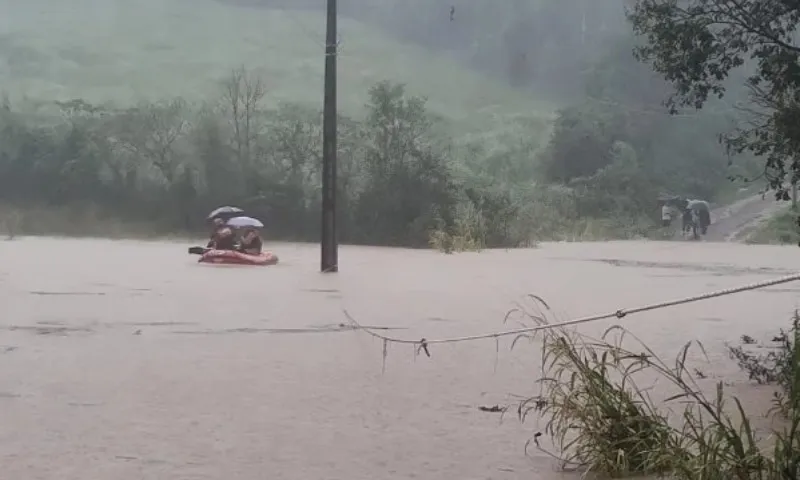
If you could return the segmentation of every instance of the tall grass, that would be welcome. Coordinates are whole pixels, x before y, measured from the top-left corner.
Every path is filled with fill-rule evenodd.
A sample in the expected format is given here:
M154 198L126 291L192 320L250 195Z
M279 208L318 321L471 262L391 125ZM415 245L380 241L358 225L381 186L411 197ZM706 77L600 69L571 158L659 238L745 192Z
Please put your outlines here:
M740 344L735 346L728 345L729 355L748 376L750 380L754 381L759 384L775 384L781 388L775 392L775 405L781 413L788 415L791 409L792 393L797 362L796 341L800 324L800 316L794 315L791 326L788 331L781 329L777 335L772 338L771 344L765 345L746 335L742 335Z
M798 219L800 213L790 208L786 208L757 226L746 235L745 241L750 244L779 244L783 245L790 244L796 245L800 240L800 225L798 225Z
M613 326L596 339L565 328L545 329L532 339L543 344L541 394L521 402L517 413L524 422L532 413L539 416L546 422L542 433L551 436L558 451L549 453L562 461L563 466L610 477L637 475L656 475L679 479L706 480L785 480L797 478L800 455L800 370L794 368L800 361L797 351L793 350L792 373L785 402L788 419L765 437L756 433L749 416L738 399L727 395L719 381L711 393L705 393L696 380L696 373L688 360L693 352L705 356L702 344L688 342L671 362L664 361L640 340L620 326ZM535 309L518 309L528 323L548 324L547 306L538 301ZM651 398L652 387L643 385L647 378L651 384L655 381L665 397L657 401ZM535 442L540 449L548 451L538 442L538 433Z

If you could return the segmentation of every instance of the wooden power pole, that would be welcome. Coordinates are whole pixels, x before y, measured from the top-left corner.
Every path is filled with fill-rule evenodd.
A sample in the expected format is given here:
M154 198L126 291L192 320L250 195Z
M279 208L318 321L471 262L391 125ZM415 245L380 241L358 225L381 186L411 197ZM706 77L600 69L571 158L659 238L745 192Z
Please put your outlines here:
M323 128L322 203L321 248L321 269L322 273L331 272L338 272L338 244L336 226L337 154L337 5L337 0L327 0L327 10L325 52Z

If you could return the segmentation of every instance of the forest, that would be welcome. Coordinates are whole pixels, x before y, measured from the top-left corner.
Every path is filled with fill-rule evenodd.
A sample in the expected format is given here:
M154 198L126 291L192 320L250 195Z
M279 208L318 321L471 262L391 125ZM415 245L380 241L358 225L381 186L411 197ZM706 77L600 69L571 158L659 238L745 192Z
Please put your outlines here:
M397 246L512 247L549 239L628 238L658 234L657 196L663 192L722 202L763 171L763 164L749 151L730 152L720 140L745 114L736 101L747 97L739 78L732 78L729 98L710 101L703 110L685 109L671 113L665 105L673 86L633 55L638 43L621 2L514 0L497 9L481 1L341 1L343 30L341 74L344 92L339 121L339 235L342 242ZM283 95L295 83L278 69L291 52L265 67L233 56L235 63L215 63L213 79L180 95L180 88L154 88L137 97L105 98L79 81L73 89L64 73L47 78L21 33L6 35L0 42L0 56L5 52L5 97L0 114L0 204L16 212L52 208L85 211L147 225L156 233L202 231L204 213L220 204L236 204L265 219L270 238L316 240L319 231L322 85ZM356 25L388 45L416 45L401 58L413 73L399 79L372 71L358 93L347 79L356 78L347 57ZM322 17L322 2L238 1L193 2L193 15L219 15L294 18L297 31ZM31 76L60 86L42 88L34 96L20 86ZM452 77L431 70L422 55L448 63ZM103 46L74 43L69 51L96 54ZM491 99L459 111L456 105L486 97ZM183 12L190 4L176 0L168 13ZM391 62L373 52L357 61ZM322 69L322 54L305 59ZM21 221L20 230L37 230L32 222ZM155 51L141 56L142 63L162 54ZM162 51L171 39L161 32ZM163 79L177 73L164 66ZM155 85L162 72L150 70ZM102 0L84 0L87 7ZM459 90L469 81L473 90Z

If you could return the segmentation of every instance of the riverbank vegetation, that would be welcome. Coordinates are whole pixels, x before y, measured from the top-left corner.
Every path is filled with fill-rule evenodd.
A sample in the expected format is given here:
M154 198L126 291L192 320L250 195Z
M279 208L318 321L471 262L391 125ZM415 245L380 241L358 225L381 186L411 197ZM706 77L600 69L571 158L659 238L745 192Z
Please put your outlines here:
M541 394L523 403L518 410L522 419L539 412L546 422L544 432L553 439L557 449L553 453L566 466L613 477L648 474L687 480L757 479L782 480L800 478L800 352L798 348L800 318L796 312L790 326L766 346L745 335L739 345L727 346L730 356L754 383L775 385L771 408L748 412L741 401L727 392L725 382L712 380L698 363L705 354L702 346L688 342L673 361L666 361L620 326L611 328L597 339L566 329L543 330L540 338L544 349ZM751 152L766 159L763 175L781 200L789 200L788 190L800 173L800 131L797 127L800 83L796 37L798 6L775 0L744 0L736 2L709 0L638 0L632 4L628 17L641 41L635 48L638 57L674 86L669 105L675 113L686 107L700 110L745 92L752 107L747 109L749 118L723 139L732 152ZM796 238L796 212L788 211L778 216L765 226L786 241ZM772 415L773 428L758 428L756 420L764 414ZM547 323L546 315L527 314L527 320L536 324Z
M541 331L537 339L543 347L543 369L540 381L541 393L521 403L517 411L524 422L532 416L542 416L545 428L534 437L533 444L561 461L563 467L615 478L637 475L656 475L685 480L759 479L784 480L800 476L800 363L797 348L799 318L795 315L792 330L781 333L767 354L753 349L754 340L743 336L744 345L729 347L732 356L753 381L776 386L772 404L764 406L764 411L746 411L741 402L726 390L726 383L709 379L702 344L687 343L672 362L664 360L621 326L610 328L599 338L592 338L570 329L558 328ZM525 314L527 321L539 325L547 323L547 314ZM764 429L755 422L765 414L773 416L774 427ZM545 437L551 437L556 448L552 451L545 446Z
M752 244L769 244L792 245L796 246L800 244L800 225L798 222L798 211L787 207L771 217L758 226L755 230L748 235L746 241Z
M269 237L315 241L319 230L321 139L321 38L300 27L322 26L322 12L298 5L237 6L211 0L142 3L134 7L98 0L85 0L63 17L53 0L33 0L10 10L12 29L0 40L0 51L10 59L2 74L6 96L0 109L0 204L11 213L0 224L17 233L124 234L128 225L155 234L202 231L205 212L221 204L236 204L267 221ZM580 52L568 62L540 62L538 74L522 68L492 75L460 53L412 42L379 21L391 2L375 4L371 14L343 7L339 150L339 234L342 242L437 248L449 250L523 246L542 240L629 238L659 235L658 193L671 192L712 200L738 188L728 177L754 178L759 171L758 161L745 154L729 159L715 138L728 128L733 114L725 110L669 117L660 104L670 87L630 56L635 40L625 26L621 3L603 10L603 28L593 23L581 34L570 6L554 7L546 14L566 27L540 30L548 45L567 34L570 48ZM482 31L476 23L458 33L494 52L500 45L488 33L497 25L487 20ZM519 11L505 6L498 10L506 18L537 19L544 11ZM481 2L465 2L457 18L473 18ZM570 91L555 92L568 83Z
M76 211L67 222L72 230L82 228L76 218L92 214L157 226L163 231L198 231L205 213L217 204L234 203L269 221L271 235L302 240L316 238L320 204L321 116L318 111L294 103L265 108L261 103L266 93L263 81L243 68L230 75L219 98L203 103L191 103L179 98L124 108L112 108L77 100L47 104L30 110L7 101L0 110L0 186L3 203L23 213L18 231L41 234L25 211L55 207ZM339 171L340 232L343 241L389 245L424 246L434 237L457 238L468 230L477 246L520 246L537 239L621 238L647 235L655 231L658 213L653 192L664 185L620 133L591 140L592 144L577 146L586 111L566 110L558 115L552 137L541 152L521 134L489 149L484 141L457 143L449 140L447 122L429 113L425 99L408 94L403 85L383 81L371 88L364 117L340 116ZM709 194L724 183L725 169L720 165L715 184L705 184ZM574 162L581 158L592 159L605 151L606 160L590 166Z

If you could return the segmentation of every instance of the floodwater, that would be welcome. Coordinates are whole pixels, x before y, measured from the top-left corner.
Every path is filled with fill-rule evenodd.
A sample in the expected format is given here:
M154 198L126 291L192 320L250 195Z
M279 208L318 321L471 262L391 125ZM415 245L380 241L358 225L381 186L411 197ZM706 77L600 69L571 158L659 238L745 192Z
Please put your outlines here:
M558 473L556 462L534 450L525 455L524 444L540 426L534 418L522 425L514 416L480 411L477 407L514 404L517 395L535 393L539 352L535 343L519 345L509 352L510 338L500 342L498 353L494 340L431 346L431 357L415 356L411 346L389 345L384 367L381 342L361 333L340 328L346 308L359 323L382 328L386 335L412 339L468 335L501 330L504 313L529 292L544 297L563 319L612 311L776 277L800 270L800 256L794 247L761 247L701 242L631 242L547 244L537 249L444 255L428 251L341 247L339 274L318 274L318 248L310 245L274 245L283 263L267 268L199 265L179 243L24 238L0 244L0 463L5 479L111 480L392 479L556 479L577 477ZM746 387L746 381L726 357L724 343L745 334L764 339L784 327L797 304L799 285L787 285L629 316L621 322L661 353L671 356L688 340L702 340L712 360L705 371ZM610 322L580 325L581 332L598 333ZM763 389L742 387L759 400Z

